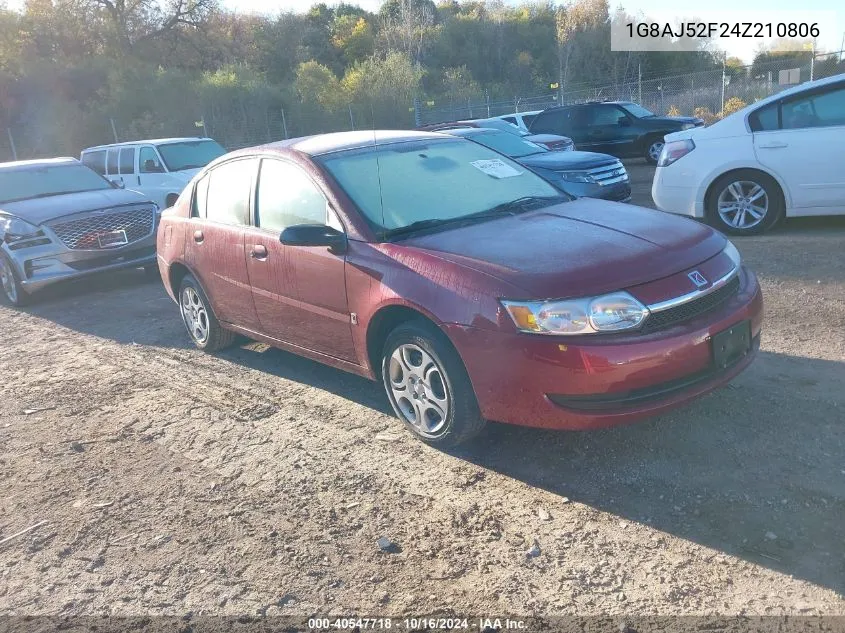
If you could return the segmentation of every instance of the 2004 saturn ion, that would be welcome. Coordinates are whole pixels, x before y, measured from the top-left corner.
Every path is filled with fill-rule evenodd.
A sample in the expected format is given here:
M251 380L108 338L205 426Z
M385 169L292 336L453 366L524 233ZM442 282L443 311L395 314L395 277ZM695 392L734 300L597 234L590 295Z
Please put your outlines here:
M756 277L741 262L737 249L720 233L689 220L631 206L592 199L572 200L524 167L477 143L434 133L408 132L349 132L296 139L226 154L198 174L173 208L164 214L158 237L158 261L166 289L179 306L187 330L197 347L211 352L232 343L236 332L350 372L382 381L396 415L423 441L442 447L473 437L487 420L558 429L590 429L628 422L673 408L730 381L750 364L759 346L763 305Z

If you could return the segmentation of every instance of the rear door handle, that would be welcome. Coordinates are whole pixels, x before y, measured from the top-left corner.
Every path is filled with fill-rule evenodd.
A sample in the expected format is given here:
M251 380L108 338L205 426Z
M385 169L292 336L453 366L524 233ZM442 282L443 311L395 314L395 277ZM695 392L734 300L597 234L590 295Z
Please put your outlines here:
M262 260L267 258L267 250L265 246L261 245L254 245L250 252L250 258Z
M785 148L789 145L786 143L772 142L774 143L763 144L759 145L760 148L771 149Z
M202 243L204 240L204 235L202 231L200 230L196 230L193 234L193 238L196 243Z

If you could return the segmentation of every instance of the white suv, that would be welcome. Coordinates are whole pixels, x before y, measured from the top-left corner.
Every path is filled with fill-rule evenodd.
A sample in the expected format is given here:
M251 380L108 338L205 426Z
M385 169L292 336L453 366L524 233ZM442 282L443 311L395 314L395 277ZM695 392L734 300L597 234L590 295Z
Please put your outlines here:
M727 233L745 235L761 233L785 217L845 214L845 73L836 76L806 83L761 100L706 128L696 128L666 135L653 182L652 196L659 210L705 219Z
M227 151L211 138L167 138L119 143L86 148L81 153L81 162L103 176L122 187L141 192L163 209L173 205L181 192L195 174L203 167Z

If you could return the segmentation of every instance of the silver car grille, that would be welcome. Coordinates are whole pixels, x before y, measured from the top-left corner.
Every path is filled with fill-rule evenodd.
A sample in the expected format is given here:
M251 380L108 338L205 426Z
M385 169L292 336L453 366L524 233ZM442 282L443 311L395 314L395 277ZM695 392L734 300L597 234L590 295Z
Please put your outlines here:
M81 214L78 218L67 220L63 218L48 224L65 246L71 249L95 250L109 248L114 245L103 245L102 237L117 232L125 232L125 243L122 239L120 244L113 244L120 246L132 243L149 236L153 232L155 221L155 211L152 207Z
M620 161L615 162L590 169L586 171L599 185L608 185L629 180L628 175L624 167Z

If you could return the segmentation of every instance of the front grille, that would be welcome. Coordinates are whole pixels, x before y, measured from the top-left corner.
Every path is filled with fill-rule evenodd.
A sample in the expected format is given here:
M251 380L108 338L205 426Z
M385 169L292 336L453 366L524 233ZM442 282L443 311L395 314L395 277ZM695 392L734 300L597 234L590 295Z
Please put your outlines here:
M592 176L595 181L601 185L609 185L628 180L628 175L624 167L620 161L614 161L614 162L587 170L587 173Z
M738 276L734 276L726 285L702 297L665 310L653 313L646 319L641 330L645 333L667 328L673 325L690 320L714 309L732 297L738 292L740 281Z
M58 221L48 225L69 249L95 249L108 248L101 245L100 237L116 231L125 231L127 245L151 235L154 227L155 213L154 208L136 208L127 210L113 211L102 214L86 215L78 219Z

